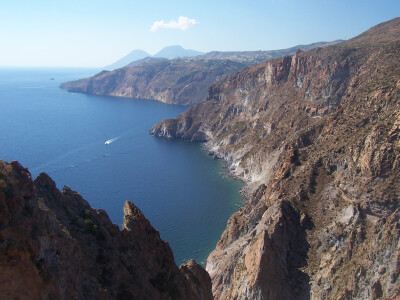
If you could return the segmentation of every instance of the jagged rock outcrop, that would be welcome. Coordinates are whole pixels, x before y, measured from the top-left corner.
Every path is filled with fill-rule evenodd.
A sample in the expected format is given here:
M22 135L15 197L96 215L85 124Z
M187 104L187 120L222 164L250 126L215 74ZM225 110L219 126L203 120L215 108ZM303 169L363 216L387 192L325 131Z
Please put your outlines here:
M184 273L185 277L189 280L192 290L196 296L200 299L214 299L212 293L212 289L211 280L209 275L207 271L193 260L189 260L187 263L180 266L180 270Z
M30 173L17 162L8 163L0 162L0 287L2 299L212 299L210 278L205 270L193 261L188 262L188 266L184 265L179 269L175 264L172 252L168 244L160 239L159 234L133 203L126 202L124 208L124 223L121 230L111 222L105 211L93 209L79 194L65 187L61 193L47 174L41 173L33 183Z
M207 100L191 108L175 119L165 120L153 126L151 133L156 135L205 142L205 148L215 156L225 159L232 173L248 182L249 203L231 217L217 247L209 256L206 267L212 279L214 298L222 299L369 299L400 297L400 228L399 211L400 187L400 18L376 26L360 36L343 43L306 52L298 51L295 55L269 61L247 68L211 86Z

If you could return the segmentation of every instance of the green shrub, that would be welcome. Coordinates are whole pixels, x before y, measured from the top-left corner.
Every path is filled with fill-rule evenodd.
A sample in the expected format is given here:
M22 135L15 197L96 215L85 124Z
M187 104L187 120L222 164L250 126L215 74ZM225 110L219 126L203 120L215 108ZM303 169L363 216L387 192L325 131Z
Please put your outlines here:
M85 218L84 223L86 226L90 227L94 226L94 224L92 220L90 219L86 219Z

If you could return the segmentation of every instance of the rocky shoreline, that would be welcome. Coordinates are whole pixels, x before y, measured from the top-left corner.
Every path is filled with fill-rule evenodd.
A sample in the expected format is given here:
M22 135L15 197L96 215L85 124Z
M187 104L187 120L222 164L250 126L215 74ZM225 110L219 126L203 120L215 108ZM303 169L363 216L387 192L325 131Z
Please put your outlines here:
M2 296L8 299L256 299L398 299L400 295L400 17L373 27L359 36L342 43L295 54L248 67L212 85L205 100L189 109L175 119L164 120L153 126L149 133L162 137L183 139L195 142L204 142L204 150L226 162L228 172L248 183L242 192L248 197L245 205L232 215L216 247L207 260L206 270L192 260L178 268L175 263L171 249L137 207L131 202L125 202L123 230L112 224L105 211L93 209L78 193L65 186L61 192L49 176L42 172L33 182L29 171L16 162L6 163L0 160L0 287Z
M207 144L208 143L203 143L202 146L202 150L204 151L215 159L222 160L223 162L223 169L225 170L224 175L225 175L235 180L239 180L245 184L241 189L240 187L239 193L243 196L246 201L248 201L250 196L251 196L251 192L249 190L249 182L246 182L245 178L241 177L241 176L236 174L232 168L231 166L231 162L224 159L223 154L208 149Z
M251 66L212 85L206 100L190 108L175 119L164 120L153 126L150 133L161 137L178 138L195 142L204 142L204 150L226 161L229 172L247 182L248 203L232 216L214 251L208 257L206 269L211 276L214 299L363 299L394 298L400 296L400 252L398 244L400 237L400 181L400 17L374 27L357 37L337 45L320 48Z

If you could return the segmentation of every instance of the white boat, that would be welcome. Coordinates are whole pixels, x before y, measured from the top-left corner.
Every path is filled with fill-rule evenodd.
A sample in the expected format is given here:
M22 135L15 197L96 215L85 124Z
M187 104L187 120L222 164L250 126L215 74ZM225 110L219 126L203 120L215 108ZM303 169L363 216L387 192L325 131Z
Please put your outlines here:
M105 143L105 145L107 145L117 140L119 138L114 138L107 140Z

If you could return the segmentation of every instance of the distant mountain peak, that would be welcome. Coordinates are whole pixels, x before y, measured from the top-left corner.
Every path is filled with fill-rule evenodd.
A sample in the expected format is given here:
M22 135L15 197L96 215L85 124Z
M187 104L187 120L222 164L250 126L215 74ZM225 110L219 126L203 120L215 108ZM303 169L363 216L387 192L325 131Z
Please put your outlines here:
M104 67L104 69L108 70L112 70L123 67L135 61L151 56L150 54L140 49L137 49L132 51L128 54L117 61L109 65Z
M153 56L154 57L162 57L170 59L172 59L180 57L188 57L200 55L204 54L203 52L195 51L197 50L185 49L179 45L171 45L173 46L168 46L164 48Z
M122 58L115 62L103 68L107 70L112 70L124 67L128 65L136 65L135 62L147 58L149 62L153 58L157 58L157 59L161 58L172 59L180 57L190 57L204 54L203 52L195 51L197 50L185 49L179 45L171 45L173 46L168 46L164 48L153 56L146 52L142 50L138 49L134 50Z

